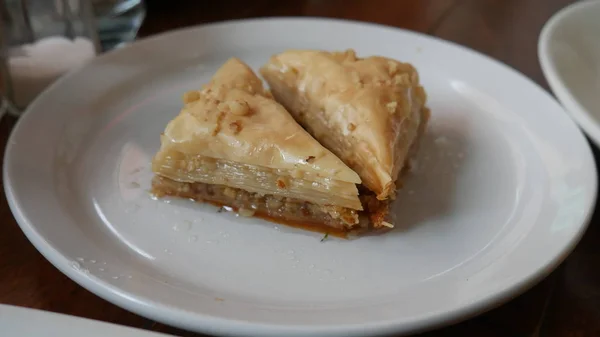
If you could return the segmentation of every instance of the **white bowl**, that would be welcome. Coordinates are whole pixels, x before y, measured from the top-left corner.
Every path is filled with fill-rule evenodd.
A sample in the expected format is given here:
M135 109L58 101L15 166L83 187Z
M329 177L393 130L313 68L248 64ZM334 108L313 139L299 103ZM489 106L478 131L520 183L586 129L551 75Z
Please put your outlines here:
M540 36L538 53L542 69L553 92L572 117L597 145L600 144L600 1L582 1L569 6L556 13L545 25Z

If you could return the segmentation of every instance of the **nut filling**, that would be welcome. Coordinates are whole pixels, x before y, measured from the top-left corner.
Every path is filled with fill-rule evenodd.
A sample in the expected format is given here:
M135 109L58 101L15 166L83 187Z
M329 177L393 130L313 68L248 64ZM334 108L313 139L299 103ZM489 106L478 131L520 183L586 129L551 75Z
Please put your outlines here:
M343 231L353 230L359 227L358 211L342 207L329 205L323 206L292 198L281 197L270 195L263 195L221 185L215 185L200 183L189 183L177 182L167 178L156 176L152 183L152 192L156 197L173 196L191 199L200 202L204 201L223 206L228 206L238 210L252 210L256 216L262 217L296 225L322 227L328 227Z

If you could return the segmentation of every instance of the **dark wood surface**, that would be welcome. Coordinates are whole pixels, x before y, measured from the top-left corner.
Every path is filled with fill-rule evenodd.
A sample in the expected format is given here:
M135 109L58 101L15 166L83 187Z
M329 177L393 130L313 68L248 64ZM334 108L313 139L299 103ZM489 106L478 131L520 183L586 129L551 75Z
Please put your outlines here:
M404 28L436 36L468 46L502 61L522 72L548 89L537 60L537 39L542 25L556 11L574 1L570 0L317 0L303 1L257 0L253 1L147 0L148 14L139 35L146 36L172 29L207 22L239 18L269 16L314 16L337 17L380 23ZM462 323L420 335L426 337L475 336L482 337L535 337L539 336L556 337L600 336L600 271L600 218L595 215L586 234L571 256L555 271L537 286L503 306ZM40 255L23 235L10 212L3 193L0 202L0 303L36 308L85 317L182 336L199 336L157 323L125 311L93 295L64 276ZM14 118L4 117L0 124L0 143L3 150L8 135L15 122Z

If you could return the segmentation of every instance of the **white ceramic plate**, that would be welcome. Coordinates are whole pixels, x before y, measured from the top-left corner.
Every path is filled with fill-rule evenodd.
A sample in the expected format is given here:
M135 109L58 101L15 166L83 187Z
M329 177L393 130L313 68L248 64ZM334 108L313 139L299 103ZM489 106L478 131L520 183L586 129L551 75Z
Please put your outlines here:
M598 146L600 143L600 19L600 1L594 0L592 1L581 1L565 8L554 15L545 25L540 36L538 52L541 66L548 82L554 93L573 118Z
M6 305L0 304L0 329L3 337L102 337L167 337L167 335L150 332L138 329L129 328L107 323L44 311Z
M564 259L583 233L596 196L596 169L589 147L581 133L550 95L522 75L497 62L462 47L411 32L374 25L321 19L265 19L214 24L160 35L103 56L57 83L34 102L15 128L6 151L5 184L12 211L29 239L55 266L78 283L107 300L146 317L187 329L222 335L267 336L360 336L368 334L408 333L459 320L494 306L531 286ZM149 161L159 146L159 133L181 108L181 93L200 86L228 58L235 55L257 68L272 54L288 48L344 49L353 46L361 55L380 54L414 63L420 70L434 113L420 153L418 169L409 179L397 202L398 228L390 234L351 241L332 239L321 242L321 235L218 212L216 208L184 201L161 202L149 198Z

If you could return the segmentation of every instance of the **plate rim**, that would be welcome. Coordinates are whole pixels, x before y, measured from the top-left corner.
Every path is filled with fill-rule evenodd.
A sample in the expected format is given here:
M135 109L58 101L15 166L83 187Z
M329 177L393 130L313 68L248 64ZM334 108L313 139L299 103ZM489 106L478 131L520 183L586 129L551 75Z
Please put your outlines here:
M575 128L574 132L578 132L591 163L590 171L594 172L590 198L582 221L575 233L553 258L536 270L494 293L480 297L479 301L443 312L436 312L427 317L407 322L393 320L362 324L327 325L326 326L269 324L223 318L200 313L192 313L123 291L118 288L99 279L86 277L69 266L70 261L36 231L35 227L24 214L22 206L17 203L15 187L9 178L11 173L6 164L13 154L12 139L28 118L33 118L30 112L41 97L49 96L53 88L57 87L86 66L82 65L54 83L31 104L13 127L5 150L3 171L4 187L9 206L18 224L28 239L42 255L60 271L81 286L99 297L127 310L147 318L192 331L219 335L244 336L256 334L266 336L303 336L317 334L325 336L351 336L401 334L421 332L459 322L481 314L499 306L534 286L556 268L570 254L585 232L593 214L598 192L597 168L590 145L574 122L568 119ZM179 28L142 38L127 46L98 56L96 60L114 55L124 49L190 31L201 29L208 29L231 24L243 24L255 22L314 22L352 25L373 27L403 33L417 38L430 40L457 48L464 52L473 54L495 64L519 77L562 108L558 102L540 85L511 66L466 46L423 33L377 23L335 18L305 17L272 17L227 20Z
M538 57L543 74L551 90L565 110L577 124L593 141L598 146L600 146L600 124L593 119L590 112L583 106L562 80L550 49L550 41L557 28L565 18L576 12L585 10L589 7L595 7L600 6L600 2L596 0L584 0L586 1L576 2L564 7L554 14L544 25L540 33L538 40Z

